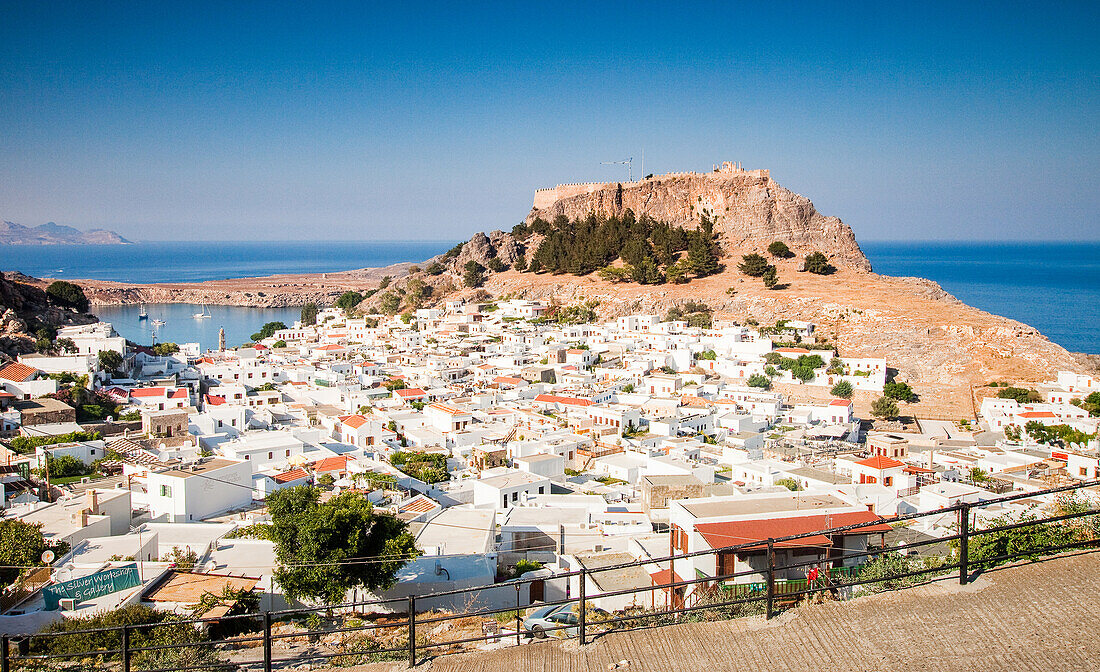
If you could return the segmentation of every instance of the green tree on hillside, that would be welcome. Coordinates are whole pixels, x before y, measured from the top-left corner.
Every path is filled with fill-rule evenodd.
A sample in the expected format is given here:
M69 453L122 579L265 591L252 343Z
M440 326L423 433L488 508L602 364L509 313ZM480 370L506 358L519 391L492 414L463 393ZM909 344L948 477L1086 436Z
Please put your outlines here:
M51 283L45 290L50 300L56 304L76 309L81 312L86 312L89 308L89 303L81 287L73 283L62 280L58 280Z
M687 267L697 277L704 277L718 273L720 269L716 237L713 231L713 223L705 215L701 220L699 228L689 234L689 243L687 261Z
M898 417L899 409L896 401L890 397L881 396L872 403L872 414L877 417L884 419L893 419Z
M752 277L759 277L763 276L769 266L768 262L762 255L755 253L751 253L742 256L742 260L738 267L741 272Z
M338 298L335 303L336 307L341 308L347 315L360 303L364 300L364 296L360 292L354 291L347 291Z
M1015 387L1007 387L1000 390L997 396L1002 399L1015 399L1018 403L1023 404L1041 402L1043 398L1041 394L1036 390L1032 389Z
M767 251L774 257L781 258L789 258L795 256L784 242L777 240L768 245Z
M484 273L486 269L481 264L474 260L470 260L465 263L463 279L465 286L473 288L480 287L484 284Z
M276 331L287 329L287 325L280 321L272 321L264 324L261 328L259 332L252 334L250 338L254 342L259 342L274 335Z
M318 312L318 307L316 303L312 302L308 302L301 308L300 321L303 325L308 326L315 325Z
M754 374L748 378L747 383L748 386L764 389L769 389L771 386L771 380L766 376L759 374Z
M395 315L400 308L401 298L393 292L387 292L379 298L379 308L384 315Z
M813 252L805 257L804 262L804 270L814 274L824 275L828 275L836 271L835 267L830 264L826 256L820 252Z
M773 265L769 265L761 277L764 285L766 288L771 289L776 287L778 283L778 279L776 267Z
M371 590L388 588L394 584L396 572L409 560L420 555L412 535L408 533L406 524L392 515L377 512L362 493L345 492L324 502L320 501L320 489L310 486L299 486L269 494L265 501L272 520L276 555L279 565L274 576L288 598L317 600L330 604L342 602L348 590L356 587Z
M912 402L916 397L915 393L907 383L903 382L894 382L892 381L885 384L883 392L884 396L901 401Z
M837 397L847 399L851 399L854 393L853 385L850 382L842 380L835 384L831 389L831 394Z

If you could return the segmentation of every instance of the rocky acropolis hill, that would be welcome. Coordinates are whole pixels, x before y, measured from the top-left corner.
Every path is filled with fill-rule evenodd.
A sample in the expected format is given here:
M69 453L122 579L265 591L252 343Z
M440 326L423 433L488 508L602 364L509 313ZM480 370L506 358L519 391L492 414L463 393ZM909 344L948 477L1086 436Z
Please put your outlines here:
M637 216L645 214L656 220L691 228L697 225L701 215L706 214L714 220L724 248L729 252L759 251L775 240L785 241L799 257L815 250L825 253L834 265L870 272L871 264L861 250L850 227L838 218L819 214L810 200L783 187L773 180L767 169L745 170L738 164L726 162L707 173L689 172L653 176L635 182L615 183L574 183L536 191L533 206L527 217L528 224L538 218L550 221L561 214L570 219L586 217L590 213L607 216L620 215L629 209Z

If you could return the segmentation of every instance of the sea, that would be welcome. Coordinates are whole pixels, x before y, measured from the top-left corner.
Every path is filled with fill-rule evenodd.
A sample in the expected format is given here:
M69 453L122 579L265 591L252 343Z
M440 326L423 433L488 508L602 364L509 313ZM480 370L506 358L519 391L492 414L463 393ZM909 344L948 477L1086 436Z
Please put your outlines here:
M1051 340L1073 352L1100 353L1100 242L1071 243L873 242L859 243L877 273L890 276L923 277L936 281L947 291L965 303L1033 326Z
M967 304L1032 325L1055 342L1074 352L1100 353L1100 243L1057 243L913 242L875 241L860 243L876 272L885 275L927 277ZM154 242L120 246L0 246L0 270L17 270L36 277L85 278L143 283L197 281L288 273L318 273L423 261L452 247L458 240L430 241L188 242ZM282 321L289 325L299 316L299 308L273 309L206 306L210 318L196 319L192 315L204 311L202 306L187 304L149 304L149 320L138 320L139 306L93 307L94 312L126 337L141 344L151 342L154 318L166 324L157 328L156 341L198 342L203 349L216 348L219 328L225 328L228 345L241 345L267 321Z

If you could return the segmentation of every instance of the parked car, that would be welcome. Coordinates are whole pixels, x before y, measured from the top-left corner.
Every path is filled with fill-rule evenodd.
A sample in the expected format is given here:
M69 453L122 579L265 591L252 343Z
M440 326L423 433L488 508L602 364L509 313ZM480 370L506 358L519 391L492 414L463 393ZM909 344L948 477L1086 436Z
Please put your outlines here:
M579 615L577 605L572 604L539 607L529 613L522 623L523 630L529 636L540 639L551 635L563 637L573 637L579 635ZM614 617L604 609L589 606L586 612L586 630L592 633L601 632L614 627L615 624L610 624L602 622Z

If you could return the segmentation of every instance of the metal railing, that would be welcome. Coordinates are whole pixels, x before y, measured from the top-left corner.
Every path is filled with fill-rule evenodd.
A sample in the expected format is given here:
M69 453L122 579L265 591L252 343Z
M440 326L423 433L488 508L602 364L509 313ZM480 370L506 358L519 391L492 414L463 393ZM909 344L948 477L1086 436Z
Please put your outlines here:
M541 578L523 578L483 587L441 591L423 595L228 616L214 619L172 618L159 623L135 623L106 628L42 632L18 638L0 636L0 671L101 668L129 672L184 672L215 669L271 671L320 660L339 666L384 660L406 660L411 668L425 658L468 649L474 645L503 645L515 637L515 644L551 633L584 643L607 632L660 626L700 618L710 620L759 613L769 618L811 595L851 596L861 586L886 589L955 572L959 583L966 584L973 574L1016 559L1041 557L1069 550L1100 548L1100 509L1091 506L1064 507L1044 517L1026 515L1017 520L993 518L989 527L977 528L972 519L975 511L1015 501L1072 492L1100 485L1098 480L890 518L893 525L954 513L957 517L950 535L906 543L905 550L946 543L957 544L957 552L928 564L877 546L858 551L846 548L841 556L777 564L776 553L810 537L850 535L881 520L606 566L581 569ZM623 571L650 568L674 569L677 562L705 558L721 568L721 553L751 557L763 553L766 566L710 575L697 569L696 578L683 580L672 570L664 583L592 592L602 575L622 575ZM523 590L539 582L561 582L577 586L575 595L567 588L564 597L534 605L560 608L574 617L559 625L546 624L538 630L525 628ZM478 609L485 591L515 587L514 604ZM470 606L457 613L422 609L424 605L465 598ZM903 558L893 573L867 571L879 560ZM1029 543L1000 543L1008 532L1027 528ZM348 617L335 627L320 627L321 612ZM628 597L631 603L611 612L597 606ZM804 573L802 578L782 579L791 571ZM504 624L514 622L514 634L501 629ZM460 631L469 625L477 627L473 634ZM304 619L306 630L292 629ZM276 657L276 644L287 650ZM485 628L487 618L498 625ZM312 646L299 647L303 638ZM820 543L811 540L801 549ZM1039 534L1056 530L1066 534Z

